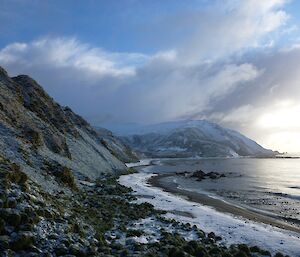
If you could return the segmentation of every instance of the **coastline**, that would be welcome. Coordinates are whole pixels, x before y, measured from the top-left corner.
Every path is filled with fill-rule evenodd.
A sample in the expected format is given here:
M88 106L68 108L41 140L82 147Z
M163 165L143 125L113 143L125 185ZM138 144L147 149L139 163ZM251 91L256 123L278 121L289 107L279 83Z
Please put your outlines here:
M274 254L278 251L290 256L300 257L300 234L290 230L284 229L256 221L244 218L227 213L218 211L212 207L188 200L187 197L165 191L159 187L155 187L148 182L150 178L159 174L142 172L148 167L136 167L139 172L128 175L121 176L118 181L122 185L133 188L133 193L137 198L136 203L150 203L157 209L166 211L165 217L169 219L174 219L179 222L188 223L197 227L207 233L213 232L217 235L222 237L222 244L229 246L233 244L246 244L250 246L258 246L269 251Z
M178 188L178 184L174 182L168 182L163 181L162 182L163 178L176 176L176 173L169 173L165 174L159 174L155 176L150 177L147 182L152 186L161 189L166 192L186 198L188 201L193 202L212 207L217 211L230 214L234 216L269 225L282 229L298 233L300 234L300 228L291 225L283 221L279 220L274 217L266 215L237 206L221 200L219 199L213 198L207 195Z

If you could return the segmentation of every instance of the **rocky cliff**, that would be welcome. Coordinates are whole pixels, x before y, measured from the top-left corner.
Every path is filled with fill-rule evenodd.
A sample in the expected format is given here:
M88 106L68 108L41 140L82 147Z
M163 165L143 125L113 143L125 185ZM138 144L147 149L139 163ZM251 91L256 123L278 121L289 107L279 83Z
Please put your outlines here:
M83 119L67 107L62 107L51 98L36 81L25 75L10 78L4 69L0 69L0 155L21 166L26 174L37 180L42 184L49 185L45 188L51 189L55 183L49 183L49 174L54 167L60 166L70 170L74 174L76 178L89 179L95 179L109 173L120 172L126 168L124 164L119 160L117 155L113 155L103 143L97 132Z
M97 133L100 139L100 141L113 155L118 157L118 159L119 159L126 163L132 162L136 162L139 160L137 154L126 144L119 138L115 136L112 132L104 128L96 128Z

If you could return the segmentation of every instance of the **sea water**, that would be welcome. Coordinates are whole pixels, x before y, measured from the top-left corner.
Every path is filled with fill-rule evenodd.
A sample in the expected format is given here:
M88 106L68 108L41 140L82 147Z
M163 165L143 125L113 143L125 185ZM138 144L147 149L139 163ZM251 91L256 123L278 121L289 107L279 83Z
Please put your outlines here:
M179 187L189 190L202 193L204 192L213 197L219 198L231 203L263 213L270 214L286 221L296 226L300 226L300 159L295 158L211 158L209 159L171 159L158 161L159 165L154 165L147 168L147 171L152 172L164 173L166 172L203 170L205 172L216 171L214 172L224 173L227 177L214 180L210 179L206 179L201 181L194 179L177 176L176 181Z

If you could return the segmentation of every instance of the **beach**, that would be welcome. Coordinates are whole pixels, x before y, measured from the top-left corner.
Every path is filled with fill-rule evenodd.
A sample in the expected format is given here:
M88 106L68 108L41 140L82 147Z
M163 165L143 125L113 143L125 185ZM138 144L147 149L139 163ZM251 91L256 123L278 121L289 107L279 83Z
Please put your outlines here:
M182 189L178 189L175 184L166 183L162 179L175 174L155 174L144 171L149 167L146 166L138 168L139 172L134 174L120 176L119 183L133 189L139 203L146 202L153 204L155 208L167 211L166 218L174 219L178 221L194 225L208 233L212 231L223 238L222 244L229 245L234 244L245 243L251 246L256 245L270 251L271 253L282 252L291 256L300 256L300 236L299 229L283 222L279 221L274 218L251 212L205 195L196 194Z
M172 182L165 181L164 178L170 177L175 179L178 175L175 173L170 173L166 174L162 174L151 177L148 182L151 186L159 188L167 192L177 195L182 196L190 201L213 207L216 211L232 214L232 215L248 219L253 221L270 225L283 229L295 232L300 233L300 228L293 226L282 221L268 215L263 215L259 213L252 211L246 209L239 206L234 205L219 199L213 198L205 194L194 192L179 188L177 183L172 181Z

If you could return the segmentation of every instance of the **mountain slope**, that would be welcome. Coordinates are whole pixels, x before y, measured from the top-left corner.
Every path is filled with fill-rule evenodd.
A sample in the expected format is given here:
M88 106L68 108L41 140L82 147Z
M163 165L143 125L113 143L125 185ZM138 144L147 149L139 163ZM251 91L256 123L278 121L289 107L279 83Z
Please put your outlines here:
M28 175L52 187L55 183L48 183L47 175L50 171L52 166L60 165L69 169L79 178L95 179L105 174L118 172L126 169L125 165L103 145L97 132L84 120L67 107L62 107L53 100L42 88L37 82L27 76L23 75L11 78L7 74L2 68L0 71L0 154L11 161L19 164Z
M254 141L233 130L224 128L214 123L209 122L205 120L199 120L197 121L184 121L163 123L140 128L133 134L124 136L122 139L136 151L148 157L194 157L198 156L211 157L225 157L248 156L273 156L275 152L265 149Z
M122 161L126 163L133 162L137 162L138 158L136 154L132 151L130 147L125 144L122 140L117 137L110 131L104 128L97 128L95 129L100 139L100 142L115 156L116 156Z

